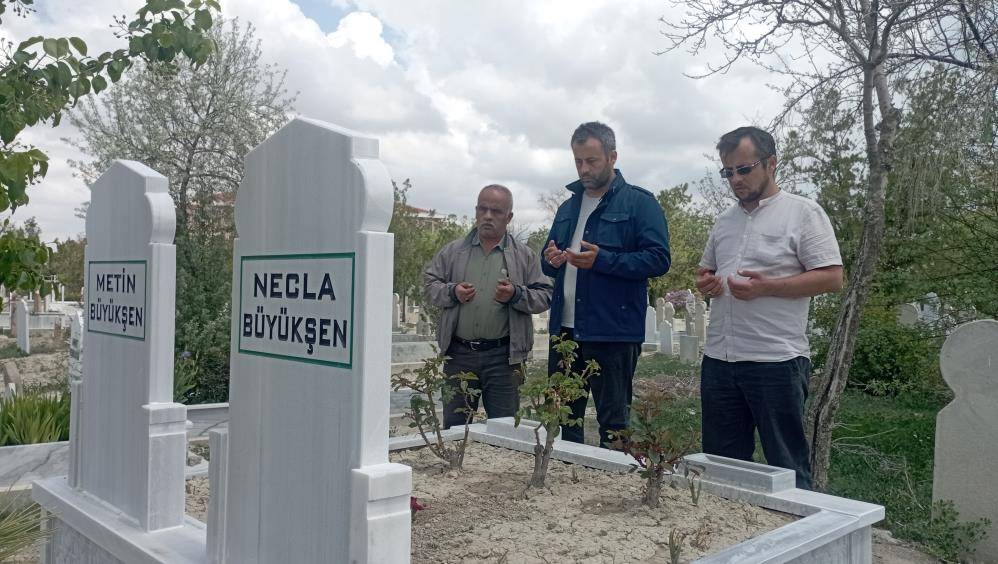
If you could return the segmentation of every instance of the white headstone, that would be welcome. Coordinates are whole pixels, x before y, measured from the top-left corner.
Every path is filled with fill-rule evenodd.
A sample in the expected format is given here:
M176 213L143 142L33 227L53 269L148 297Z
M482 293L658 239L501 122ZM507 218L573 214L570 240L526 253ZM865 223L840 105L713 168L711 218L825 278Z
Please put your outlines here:
M696 303L694 318L695 326L695 332L700 342L706 342L707 308L706 302L701 300Z
M92 186L91 203L87 216L85 323L87 353L83 359L85 379L81 389L74 390L72 398L77 404L78 427L74 433L79 458L69 472L75 476L77 487L121 510L150 532L183 524L185 503L184 472L186 457L185 406L173 402L175 282L175 213L166 178L141 163L118 160Z
M664 305L667 303L664 297L660 297L656 299L656 303L655 307L656 311L656 322L660 325L663 320L664 314Z
M401 328L401 313L400 308L401 302L399 293L393 293L392 320L392 331L395 332L399 331Z
M671 324L666 321L662 321L659 326L659 337L660 341L659 348L659 352L667 356L671 357L675 356L674 352L673 333Z
M680 360L687 363L696 363L699 359L699 338L695 335L690 335L684 334L679 336L680 348Z
M645 337L644 342L646 343L659 344L655 307L647 306L646 310Z
M668 322L672 327L675 327L674 321L675 317L675 309L674 305L670 302L666 302L663 306L663 314L662 321Z
M60 296L60 301L63 302L65 301L65 286L61 284L60 284L59 288Z
M927 324L934 324L938 322L940 317L940 302L937 294L930 292L925 296L923 305L920 308L920 319Z
M943 377L955 394L953 401L939 412L937 417L933 481L933 501L949 500L954 502L961 521L972 521L983 517L992 520L987 537L975 546L974 561L998 562L998 490L994 486L995 470L998 466L998 442L993 440L998 430L998 326L996 320L980 320L961 325L946 340L940 353L940 366Z
M394 205L390 175L379 159L378 141L323 122L297 117L246 155L246 173L237 195L234 258L228 471L224 523L224 561L232 563L309 562L409 562L411 532L410 515L411 468L388 462L389 394L393 236L386 232Z
M902 325L908 327L915 326L918 322L920 313L919 309L915 304L902 304L897 308L898 316L898 322Z
M20 299L15 302L15 310L11 316L13 328L16 318L16 331L17 345L20 351L26 354L30 354L30 340L29 309L25 300Z

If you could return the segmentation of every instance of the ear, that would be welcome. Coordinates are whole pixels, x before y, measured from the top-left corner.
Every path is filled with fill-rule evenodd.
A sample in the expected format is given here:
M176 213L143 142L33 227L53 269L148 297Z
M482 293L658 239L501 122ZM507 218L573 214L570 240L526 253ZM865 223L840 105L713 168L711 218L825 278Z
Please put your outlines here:
M611 166L615 165L615 163L617 159L617 152L616 150L612 150L609 155L609 161Z

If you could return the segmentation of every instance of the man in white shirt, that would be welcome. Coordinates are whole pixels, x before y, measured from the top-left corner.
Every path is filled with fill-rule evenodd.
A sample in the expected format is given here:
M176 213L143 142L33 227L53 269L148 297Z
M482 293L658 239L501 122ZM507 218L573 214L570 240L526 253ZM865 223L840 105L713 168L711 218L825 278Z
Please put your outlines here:
M723 166L721 176L726 178L738 203L719 215L710 234L697 274L697 288L713 300L701 374L703 452L751 461L757 428L767 463L795 471L797 487L811 489L811 477L808 448L804 427L804 409L811 369L806 328L810 297L843 289L843 270L839 249L830 221L819 205L812 200L781 191L775 180L776 147L772 135L756 127L741 127L722 136L717 146Z

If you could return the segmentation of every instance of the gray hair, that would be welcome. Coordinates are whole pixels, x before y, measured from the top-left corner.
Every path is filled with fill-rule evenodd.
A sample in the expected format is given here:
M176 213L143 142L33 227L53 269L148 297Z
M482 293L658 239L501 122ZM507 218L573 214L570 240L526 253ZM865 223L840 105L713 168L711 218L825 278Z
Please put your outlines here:
M484 187L480 190L480 194L487 190L491 190L499 192L503 194L508 198L509 202L509 210L506 211L511 213L513 206L513 195L509 188L505 186L498 184L491 184Z
M600 142L604 153L608 156L611 152L616 150L615 135L612 129L603 123L594 121L581 124L575 131L572 136L571 141L571 145L584 144L588 139L593 138Z
M736 150L742 139L746 138L750 139L756 151L756 157L760 159L765 159L776 154L776 145L774 139L771 134L757 127L751 126L745 126L726 133L722 136L716 146L716 148L722 158Z

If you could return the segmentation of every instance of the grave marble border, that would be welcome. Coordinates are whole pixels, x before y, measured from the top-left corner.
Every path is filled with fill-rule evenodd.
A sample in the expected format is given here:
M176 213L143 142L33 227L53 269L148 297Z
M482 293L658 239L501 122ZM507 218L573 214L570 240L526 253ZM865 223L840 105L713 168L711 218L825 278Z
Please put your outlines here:
M92 260L87 262L85 273L89 277L90 269L90 265L95 264L142 264L144 273L145 284L144 285L144 298L145 310L148 314L149 308L149 290L148 267L148 260L144 259L137 259L133 260ZM143 335L141 338L133 336L113 333L91 329L90 325L88 312L84 311L85 332L97 333L117 337L140 341L145 341L147 336L147 324L143 321ZM86 289L87 295L85 307L88 307L91 302L90 298L91 286L89 283Z
M703 468L703 490L720 497L743 502L802 517L797 521L697 560L697 564L719 564L840 563L869 564L872 560L872 525L884 519L885 511L883 506L795 488L793 471L765 465L699 453L687 457L689 462ZM587 445L559 440L554 443L553 459L608 471L629 472L634 469L635 460L624 453ZM512 418L501 418L470 426L470 439L484 443L532 454L534 448L533 429L524 425L515 428ZM395 451L421 445L422 441L407 435L389 438L389 451ZM442 435L445 441L459 440L463 435L463 429L452 429ZM671 478L681 487L686 487L686 481L680 474Z
M246 255L240 257L240 283L239 294L240 298L239 311L240 318L243 313L243 305L242 301L244 286L244 265L246 261L273 260L349 258L351 262L351 287L349 340L350 346L348 363L303 358L299 357L244 349L242 345L242 334L238 333L238 351L245 354L334 367L352 369L354 352L354 329L356 325L355 312L356 280L356 252L336 252L334 253L301 253L257 255Z

